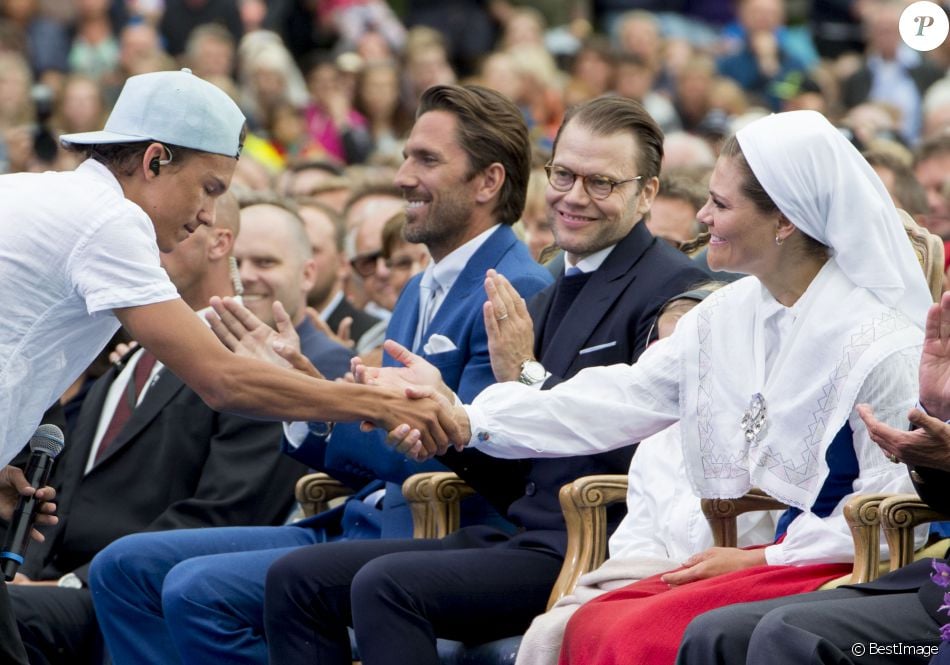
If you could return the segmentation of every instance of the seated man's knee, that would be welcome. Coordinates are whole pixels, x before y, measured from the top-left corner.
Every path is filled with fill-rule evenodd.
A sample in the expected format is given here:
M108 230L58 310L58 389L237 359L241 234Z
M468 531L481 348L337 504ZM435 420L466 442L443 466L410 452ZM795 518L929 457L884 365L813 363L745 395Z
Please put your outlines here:
M697 616L688 624L681 643L677 661L678 665L694 665L714 663L744 662L749 640L757 620L751 620L738 610L739 606L727 606L705 612Z
M379 557L365 564L354 576L351 588L351 598L354 609L372 603L377 603L380 599L387 598L391 600L397 597L408 597L409 593L406 586L402 583L404 567L400 561L402 555L398 553ZM416 567L416 574L423 574L421 569Z
M97 586L115 579L128 577L131 570L139 567L143 561L143 554L148 549L143 549L142 536L148 534L132 534L118 539L96 554L91 563L89 574L90 586Z
M210 607L221 594L216 593L213 581L215 568L206 564L202 557L193 559L188 559L179 563L170 569L165 577L161 592L163 611L166 617L174 617L188 612L195 606Z

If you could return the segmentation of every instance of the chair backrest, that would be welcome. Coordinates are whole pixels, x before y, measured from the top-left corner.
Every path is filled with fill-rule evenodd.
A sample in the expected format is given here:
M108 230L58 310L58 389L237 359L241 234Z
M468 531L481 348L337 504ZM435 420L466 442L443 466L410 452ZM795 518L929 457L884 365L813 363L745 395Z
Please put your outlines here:
M935 302L939 300L943 291L944 275L944 247L942 239L921 226L904 210L898 209L903 225L926 278L932 298Z

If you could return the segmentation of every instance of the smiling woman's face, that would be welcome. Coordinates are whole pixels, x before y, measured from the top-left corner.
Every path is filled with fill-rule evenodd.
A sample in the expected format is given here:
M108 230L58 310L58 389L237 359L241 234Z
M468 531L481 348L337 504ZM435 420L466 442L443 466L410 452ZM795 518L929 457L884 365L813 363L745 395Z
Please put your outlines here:
M746 175L732 157L720 157L710 178L710 197L698 214L698 219L708 226L710 237L707 259L711 270L724 270L760 276L767 274L773 266L776 253L775 234L777 217L763 212L740 190Z

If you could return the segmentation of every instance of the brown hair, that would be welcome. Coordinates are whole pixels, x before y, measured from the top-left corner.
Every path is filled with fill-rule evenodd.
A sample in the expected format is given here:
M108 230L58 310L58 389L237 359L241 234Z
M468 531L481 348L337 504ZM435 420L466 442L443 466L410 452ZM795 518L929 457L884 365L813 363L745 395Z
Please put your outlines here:
M639 173L645 180L659 175L663 152L663 133L656 121L651 117L640 102L630 99L617 96L603 96L577 106L567 112L555 138L552 152L556 155L557 145L564 128L573 121L599 135L604 136L627 131L634 137L638 147L637 166Z
M317 199L306 197L298 197L294 199L299 209L306 208L311 208L320 212L327 217L333 228L333 233L334 245L339 252L344 252L346 229L345 222L341 214L330 206Z
M185 161L199 151L158 141L145 141L126 143L94 144L67 144L67 149L78 152L86 158L94 159L104 165L114 174L120 176L132 176L140 166L143 156L147 148L154 143L160 143L172 152L172 160L169 165L176 168L182 166Z
M764 188L752 170L742 152L740 145L734 134L726 140L720 151L720 158L726 157L731 159L742 174L742 181L740 187L742 194L751 201L763 213L784 215ZM829 250L825 245L798 229L804 243L803 249L807 254L819 257L827 257Z
M905 211L914 216L925 214L929 211L929 207L924 189L915 176L910 166L895 153L886 149L876 149L872 148L861 153L871 166L890 170L894 177L894 194ZM950 141L947 148L950 149Z
M943 154L950 153L950 133L941 133L926 140L920 144L914 154L914 168L922 162Z
M531 151L528 131L522 114L514 103L496 91L478 85L439 85L428 88L422 95L416 117L431 111L446 111L457 118L457 141L469 160L469 178L498 162L505 170L505 177L494 212L501 223L511 226L521 217L525 202L525 195L531 164Z
M741 146L734 135L725 141L720 151L720 157L726 157L731 158L742 174L743 178L740 189L743 195L752 201L755 206L763 213L782 213L758 180L741 151Z

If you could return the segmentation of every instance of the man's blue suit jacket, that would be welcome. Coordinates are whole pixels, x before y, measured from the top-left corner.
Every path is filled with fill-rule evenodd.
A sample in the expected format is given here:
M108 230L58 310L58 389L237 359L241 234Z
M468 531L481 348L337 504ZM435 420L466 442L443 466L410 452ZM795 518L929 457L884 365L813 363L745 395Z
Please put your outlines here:
M328 440L311 434L297 450L286 449L293 457L360 490L342 506L298 523L302 526L325 529L330 537L368 538L412 536L411 516L401 493L401 483L413 473L447 469L434 460L420 464L407 459L386 446L383 432L361 433L357 423L340 423ZM427 334L440 334L452 340L457 349L429 355L418 348L416 352L441 370L444 382L468 403L485 387L494 382L481 308L485 301L484 282L486 271L492 268L505 276L526 300L552 282L550 274L532 259L527 249L507 225L498 227L470 259L430 323ZM399 298L387 329L387 337L408 347L412 346L418 321L421 275L416 275L407 284ZM484 505L463 507L463 523L488 520L488 508ZM385 486L386 491L381 511L361 500ZM397 364L386 354L384 367Z

